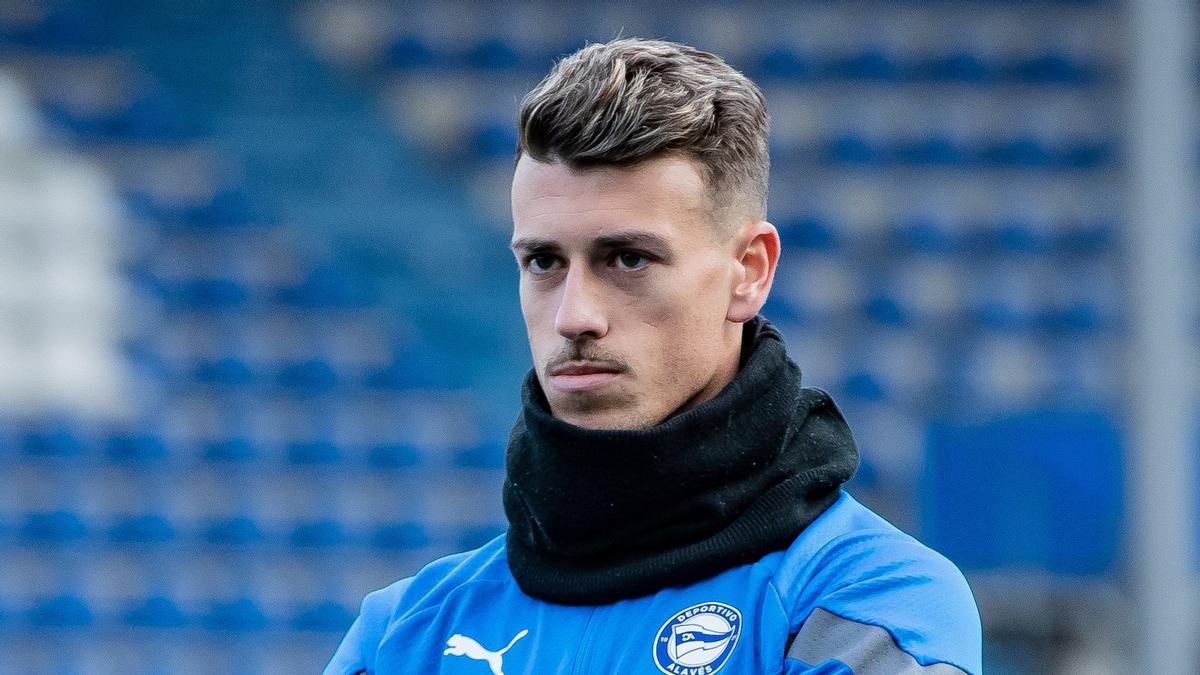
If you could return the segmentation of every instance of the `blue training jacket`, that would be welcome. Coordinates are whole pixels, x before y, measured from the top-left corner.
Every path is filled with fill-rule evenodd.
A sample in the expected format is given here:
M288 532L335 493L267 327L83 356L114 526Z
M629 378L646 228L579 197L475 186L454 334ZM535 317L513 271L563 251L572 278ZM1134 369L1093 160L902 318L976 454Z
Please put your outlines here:
M474 551L449 556L431 563L414 576L367 595L357 618L325 670L326 675L359 673L477 675L560 674L678 675L925 674L981 673L981 625L973 596L961 572L948 560L901 531L842 491L837 501L802 532L789 548L691 585L666 588L654 594L598 606L562 606L534 599L521 592L508 568L503 536Z

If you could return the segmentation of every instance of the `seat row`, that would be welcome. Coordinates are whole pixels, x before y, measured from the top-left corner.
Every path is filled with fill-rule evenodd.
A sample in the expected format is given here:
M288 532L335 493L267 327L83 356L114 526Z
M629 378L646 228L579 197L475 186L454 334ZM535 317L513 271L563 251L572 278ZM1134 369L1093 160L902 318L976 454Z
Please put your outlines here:
M373 470L410 469L433 465L472 469L498 470L503 467L505 447L498 442L488 441L456 448L437 450L403 442L383 442L371 444L345 444L325 439L273 443L261 442L245 436L234 436L179 444L145 431L119 432L104 438L93 438L65 423L46 423L38 428L12 434L7 438L25 457L92 460L101 455L110 462L135 464L157 464L166 461L188 464L195 462L230 464L260 463L269 464L284 463L299 466L330 467L359 464Z
M274 288L258 289L229 277L209 276L168 279L160 277L145 266L134 264L128 271L128 278L143 296L160 300L169 311L182 311L240 309L248 307L264 309L276 306L303 309L338 309L367 307L378 303L378 291L371 284L344 270L334 267L323 267L313 270L298 283Z
M1069 137L1043 139L1030 136L999 137L994 139L960 140L950 135L935 133L922 138L879 138L863 129L831 135L814 143L800 146L776 139L772 149L773 159L788 164L848 165L887 167L937 167L978 170L996 168L1036 169L1049 171L1086 170L1109 166L1117 159L1116 142L1108 137L1085 138ZM510 156L517 144L516 127L508 122L485 119L474 126L468 148L478 158L487 159Z
M33 598L25 607L0 607L0 630L25 628L44 629L98 629L116 627L162 629L195 629L224 632L258 632L267 630L342 633L351 625L357 613L339 601L330 599L295 605L277 612L268 612L258 600L248 597L210 600L188 608L169 596L158 595L130 600L110 611L99 611L87 598L69 593Z
M881 327L908 328L929 327L932 322L942 329L966 335L989 331L1029 336L1032 341L1068 336L1115 334L1122 326L1121 317L1111 308L1082 298L1064 303L1030 307L1026 302L991 297L964 306L958 303L935 307L910 297L903 289L887 288L868 293L862 298L849 298L849 304L835 301L814 305L809 304L810 298L797 296L784 287L769 297L763 312L768 318L804 326L817 326L832 318L860 319Z
M807 52L788 46L770 46L755 54L746 54L731 61L757 79L779 79L795 81L834 80L894 82L934 82L984 84L1040 84L1077 87L1105 82L1112 78L1109 65L1094 57L1048 48L1040 52L1018 57L997 57L965 50L956 50L916 57L901 56L867 44L847 53L832 55ZM406 34L398 37L386 48L383 65L394 69L437 68L542 71L557 58L576 50L579 44L571 43L559 49L537 50L496 37L485 37L476 42L437 48L420 35Z
M1086 139L1069 138L1046 139L1024 136L981 141L961 141L949 136L936 134L917 139L879 139L868 133L848 132L820 141L814 147L782 148L776 153L782 161L803 162L807 160L827 164L843 164L867 166L940 167L968 169L1013 168L1067 171L1103 168L1110 165L1116 158L1116 142L1108 138Z
M359 526L328 519L296 521L289 524L263 524L251 517L243 515L189 522L176 522L161 514L140 514L117 516L96 522L74 511L29 512L9 528L0 523L0 543L27 546L112 546L123 550L130 546L213 547L242 547L268 555L276 555L280 546L297 550L316 550L347 547L370 548L383 553L400 553L434 546L462 550L478 547L503 532L504 526L471 524L455 526L409 521L384 522Z
M883 241L863 241L862 235L849 235L844 225L833 218L817 214L774 219L784 246L796 249L832 251L865 244L876 246L887 250L974 257L1010 254L1031 254L1068 257L1094 255L1114 251L1118 225L1106 221L1061 223L1052 226L1028 221L1017 217L1001 217L989 221L970 224L941 222L930 218L916 217L895 221L882 235Z

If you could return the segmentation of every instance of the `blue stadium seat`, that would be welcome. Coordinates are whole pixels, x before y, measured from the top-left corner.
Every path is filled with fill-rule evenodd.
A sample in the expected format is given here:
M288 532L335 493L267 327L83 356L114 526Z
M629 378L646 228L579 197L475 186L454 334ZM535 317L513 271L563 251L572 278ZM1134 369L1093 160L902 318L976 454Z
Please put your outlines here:
M1081 300L1044 310L1038 313L1035 319L1035 326L1039 329L1048 333L1086 333L1100 330L1108 326L1108 322L1101 309L1094 304L1084 300Z
M209 441L202 444L201 455L205 461L214 462L245 462L255 460L259 455L259 449L251 439L236 437Z
M507 70L519 68L522 64L521 54L510 44L501 38L488 38L470 48L466 56L467 63L472 67L484 70Z
M1017 332L1029 330L1034 324L1034 316L1020 308L1002 299L985 299L972 308L973 319L979 327L1001 332Z
M802 307L792 299L786 297L779 291L774 291L769 295L760 313L775 323L796 325L803 324L811 320Z
M342 453L337 444L328 440L315 440L317 441L294 442L286 445L286 455L288 462L298 465L322 465L326 466L339 463L342 459Z
M897 144L890 152L893 158L897 163L948 167L966 165L970 160L970 153L952 138L941 135L936 135L925 139Z
M416 467L422 462L422 453L420 449L413 445L401 443L377 444L369 448L367 455L370 466L377 469L397 469Z
M888 159L887 153L866 136L855 133L842 133L827 141L824 155L827 162L838 164L845 164L869 166L876 166L885 164Z
M1019 136L1014 138L993 141L984 145L980 151L979 160L986 164L1002 166L1013 166L1029 168L1045 168L1052 167L1055 163L1055 154L1053 150L1047 147L1038 139L1026 136Z
M89 529L84 520L79 514L69 511L59 511L32 513L26 514L21 530L22 537L29 541L41 543L66 543L78 541L88 536Z
M159 436L149 433L141 433L134 431L124 431L112 434L108 439L107 448L107 454L110 459L117 462L139 463L164 460L168 453L165 441Z
M1013 79L1025 82L1064 85L1083 85L1095 83L1102 79L1103 73L1099 66L1082 61L1064 53L1053 51L1049 51L1008 65L1006 74Z
M284 387L307 393L327 393L336 387L338 379L332 365L326 361L314 358L285 364L280 368L277 378L278 383Z
M767 79L775 78L787 80L803 80L815 75L815 70L813 65L793 49L783 46L767 49L758 59L754 69L756 74Z
M944 224L935 219L917 216L903 221L897 224L894 230L893 245L899 249L923 253L947 255L957 252L962 246L960 239Z
M335 520L325 519L321 520L302 522L295 525L289 536L289 541L293 546L308 548L324 548L343 545L349 542L349 536L341 524Z
M164 596L152 596L144 599L131 603L123 614L123 622L129 626L144 628L177 628L188 624L188 618L171 598Z
M928 431L926 467L921 482L923 540L969 571L1037 568L1057 574L1094 575L1109 572L1116 558L1121 523L1123 475L1119 434L1111 419L1103 413L1044 410L974 424L945 422L933 424Z
M460 530L458 540L458 546L459 550L468 550L477 548L497 537L506 531L506 527L498 525L489 525L469 526Z
M1059 152L1058 164L1066 168L1085 169L1090 169L1104 166L1112 162L1117 155L1116 142L1108 139L1089 141L1080 141L1069 144Z
M991 81L999 74L996 69L977 55L967 51L956 51L941 56L929 59L915 67L915 71L921 79L945 82L980 83Z
M17 36L17 42L21 45L55 53L76 56L87 56L99 53L105 46L108 41L103 29L106 24L103 14L99 14L84 3L65 3L53 8L38 21L28 27Z
M221 546L248 546L260 543L265 539L265 535L255 520L246 516L235 516L231 517L211 520L203 527L203 538L210 544Z
M64 103L52 102L45 105L43 112L44 118L51 124L60 129L83 139L103 138L108 135L108 128L114 123L112 114L107 111L101 112L80 111Z
M143 382L161 382L173 376L172 368L160 354L151 339L145 336L125 340L120 347L120 353L125 357L125 361Z
M912 317L899 300L884 292L880 291L868 299L863 310L864 316L870 320L879 324L890 326L906 326L911 323Z
M431 541L429 534L421 523L411 522L397 522L395 523L384 523L377 526L371 534L371 542L376 548L391 551L418 549L429 545Z
M253 201L243 188L234 186L215 191L211 197L204 201L182 200L171 201L167 198L138 190L126 191L123 195L123 200L130 212L140 219L152 222L168 231L183 230L214 230L231 229L264 222L270 218Z
M261 222L266 219L247 193L241 187L228 187L215 192L207 202L186 207L182 212L182 221L189 226L197 228L222 229L236 228Z
M227 310L239 308L245 304L248 298L248 290L235 280L218 278L193 278L166 284L165 289L167 303L173 309L186 311L205 310Z
M61 104L50 104L45 111L48 119L57 126L87 141L166 144L189 140L196 136L196 131L187 127L184 122L185 118L173 102L161 95L144 95L128 102L127 108L114 111L104 110L92 111L80 110Z
M193 377L200 383L228 386L245 386L255 383L255 374L249 365L244 361L235 357L222 357L214 359L205 359L197 362L192 369Z
M27 429L22 440L22 448L26 455L43 457L74 457L83 454L85 447L85 442L76 426L70 422L61 419L49 421L45 424L32 427Z
M1032 254L1046 252L1050 243L1037 231L1033 224L1024 219L1010 216L1000 222L996 223L993 227L982 230L983 244L982 248L990 252L1009 253L1023 253Z
M512 122L502 121L495 122L485 122L476 127L472 133L471 147L477 158L484 160L494 158L511 156L517 146L518 138Z
M146 143L158 145L176 144L196 138L200 131L189 125L190 119L176 102L161 92L154 92L136 98L119 118L115 119L108 130L107 138L128 143Z
M93 613L84 600L77 596L69 594L62 594L54 596L38 598L28 613L28 619L31 624L38 627L57 628L79 628L90 626L93 621Z
M397 391L420 389L440 388L446 384L450 376L449 365L429 350L402 350L394 358L391 364L368 371L364 380L366 386L375 389Z
M38 23L45 19L45 15L36 12L24 13L16 13L0 15L0 45L16 47L23 46L29 41L29 35L33 33ZM31 3L32 7L39 9L42 8L35 3Z
M145 257L138 257L132 259L125 264L122 271L129 288L135 292L138 298L160 300L168 297L170 290L167 283L156 274L153 268L153 262ZM149 342L151 336L145 335L126 337L128 344L144 344Z
M457 466L468 468L491 469L498 470L504 468L506 446L500 443L486 442L477 445L460 449L454 454L454 461Z
M276 296L277 300L286 305L306 309L321 309L363 307L375 303L378 299L378 291L369 284L367 280L356 277L346 270L333 266L322 266L311 270L304 280L299 284L278 289Z
M109 531L109 537L114 543L122 545L135 544L157 544L171 541L176 535L175 528L167 518L158 514L144 514L140 515L127 515L118 518Z
M817 215L810 215L786 220L779 222L779 233L783 247L810 250L830 251L837 248L839 243L833 229L827 220Z
M179 220L179 210L165 204L156 196L144 190L128 190L122 193L122 200L128 213L137 219L153 222Z
M1057 234L1053 246L1055 252L1062 255L1077 256L1097 255L1113 250L1119 229L1117 224L1109 222L1099 221L1079 224Z
M438 57L425 41L418 36L412 35L402 35L390 44L386 53L387 65L398 70L428 66L434 64Z
M337 601L327 600L315 604L299 607L290 622L292 630L332 633L340 634L345 632L354 621L356 614Z
M880 401L886 398L886 391L881 382L871 373L864 371L857 371L848 373L843 383L843 391L846 396L851 399L866 401Z
M207 613L201 619L201 624L206 628L212 630L234 632L255 632L263 630L269 626L269 620L257 603L252 598L242 597L237 599L227 600L217 600L212 602Z
M832 60L826 67L829 76L837 79L868 80L895 82L905 80L907 74L904 66L882 51L868 48L862 51Z

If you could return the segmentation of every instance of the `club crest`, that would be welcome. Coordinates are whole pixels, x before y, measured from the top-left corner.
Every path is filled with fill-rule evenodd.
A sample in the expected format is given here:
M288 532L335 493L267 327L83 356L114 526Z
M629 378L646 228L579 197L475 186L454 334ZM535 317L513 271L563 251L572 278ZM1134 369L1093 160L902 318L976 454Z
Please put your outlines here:
M653 651L655 663L660 671L669 675L709 675L718 672L728 660L735 647L741 632L742 617L738 609L724 603L711 602L698 604L678 612L665 622L656 637Z

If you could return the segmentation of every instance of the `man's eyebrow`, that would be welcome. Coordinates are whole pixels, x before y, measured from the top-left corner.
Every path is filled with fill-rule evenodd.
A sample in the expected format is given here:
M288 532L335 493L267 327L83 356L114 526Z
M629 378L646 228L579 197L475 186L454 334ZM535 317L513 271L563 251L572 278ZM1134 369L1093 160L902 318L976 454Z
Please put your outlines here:
M644 231L628 231L608 234L595 238L594 243L599 246L606 248L619 248L639 246L659 249L665 253L671 251L669 241L664 237L655 233Z
M559 248L559 244L556 241L531 237L524 237L514 240L510 245L510 249L514 251L525 250L535 251L538 250L550 250Z
M592 242L593 246L600 248L619 248L639 246L659 249L664 252L671 251L669 241L664 237L656 233L645 231L623 231L598 236ZM553 240L530 237L523 237L515 240L510 244L510 248L515 251L522 250L536 251L541 250L554 250L560 248L559 243Z

